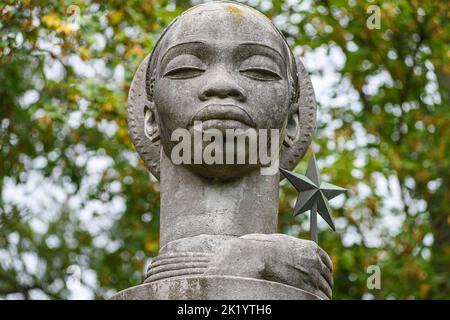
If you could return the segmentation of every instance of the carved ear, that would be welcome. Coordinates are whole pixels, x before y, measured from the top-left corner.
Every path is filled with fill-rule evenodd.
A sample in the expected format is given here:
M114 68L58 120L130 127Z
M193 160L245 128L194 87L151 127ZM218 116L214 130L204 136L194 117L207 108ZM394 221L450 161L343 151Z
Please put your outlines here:
M156 114L155 106L153 102L150 102L145 104L144 111L144 131L147 138L152 142L154 142L160 139L159 126L157 121Z
M284 141L283 144L287 147L292 147L298 140L300 136L300 129L299 112L299 108L297 103L295 103L291 105L290 112L288 118L285 133Z

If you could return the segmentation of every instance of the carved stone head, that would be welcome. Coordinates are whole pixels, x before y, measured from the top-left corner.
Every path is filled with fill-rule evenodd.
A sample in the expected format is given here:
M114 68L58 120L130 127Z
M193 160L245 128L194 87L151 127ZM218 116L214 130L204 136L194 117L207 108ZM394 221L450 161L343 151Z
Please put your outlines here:
M194 121L203 121L203 130L213 128L223 131L227 129L276 129L280 131L282 145L279 165L289 169L293 168L305 153L315 131L315 102L312 86L301 62L295 58L283 36L263 14L249 7L237 3L224 1L202 4L184 12L166 28L149 56L143 61L136 74L129 94L129 119L130 131L138 151L153 174L159 178L160 147L170 159L171 150L177 142L171 140L172 133L179 128L193 130ZM240 176L255 168L251 166L209 165L189 165L191 170L202 176L215 178Z

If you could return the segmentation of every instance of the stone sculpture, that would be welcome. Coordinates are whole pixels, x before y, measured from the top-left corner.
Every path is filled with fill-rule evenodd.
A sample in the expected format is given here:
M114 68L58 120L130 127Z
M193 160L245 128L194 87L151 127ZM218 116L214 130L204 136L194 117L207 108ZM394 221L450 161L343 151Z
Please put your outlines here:
M211 127L223 132L227 129L275 129L280 131L280 167L293 169L307 150L315 130L315 99L310 79L301 62L295 58L283 36L263 14L242 4L221 1L198 5L183 13L165 29L150 55L146 57L136 72L129 94L129 129L137 150L152 174L160 180L161 199L160 214L160 251L149 267L143 285L127 289L117 294L115 299L331 299L332 277L332 263L328 256L316 243L277 233L278 198L280 174L261 175L260 164L174 164L171 155L176 143L172 138L174 131L180 128L193 132L196 119Z

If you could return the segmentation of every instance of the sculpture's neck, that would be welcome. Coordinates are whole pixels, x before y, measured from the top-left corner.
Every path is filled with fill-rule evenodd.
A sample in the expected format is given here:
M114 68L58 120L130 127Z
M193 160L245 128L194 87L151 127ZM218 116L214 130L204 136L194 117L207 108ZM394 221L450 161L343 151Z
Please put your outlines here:
M175 166L162 150L161 155L161 175L160 184L161 188L160 229L160 243L161 247L172 241L203 234L210 235L218 235L239 236L252 233L273 233L277 231L279 174L271 175L261 175L259 169L243 177L226 182L222 181L216 182L202 178L182 166Z

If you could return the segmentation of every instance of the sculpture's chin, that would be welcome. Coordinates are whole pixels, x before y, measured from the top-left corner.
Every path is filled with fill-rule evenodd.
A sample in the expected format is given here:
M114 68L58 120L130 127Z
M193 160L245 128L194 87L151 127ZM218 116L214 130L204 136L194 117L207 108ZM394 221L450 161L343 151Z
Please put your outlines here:
M204 164L198 165L193 164L189 165L182 165L195 174L204 178L209 179L226 180L240 178L245 176L255 171L260 169L260 165L236 164L216 164L208 165Z
M244 149L244 156L238 156L237 150L240 150L236 144L231 149L232 155L226 153L227 148L224 140L221 150L226 150L221 156L213 159L207 159L207 154L206 149L211 142L203 141L203 145L200 149L198 159L196 160L194 155L195 151L193 141L187 145L192 149L187 148L183 149L183 152L190 151L190 157L182 158L178 158L179 150L173 156L172 152L177 144L172 141L168 141L162 136L162 144L164 152L174 165L178 165L186 168L198 176L208 179L226 180L240 178L261 169L262 165L258 157L251 160L249 147L247 144ZM211 163L213 164L208 164L207 160Z

